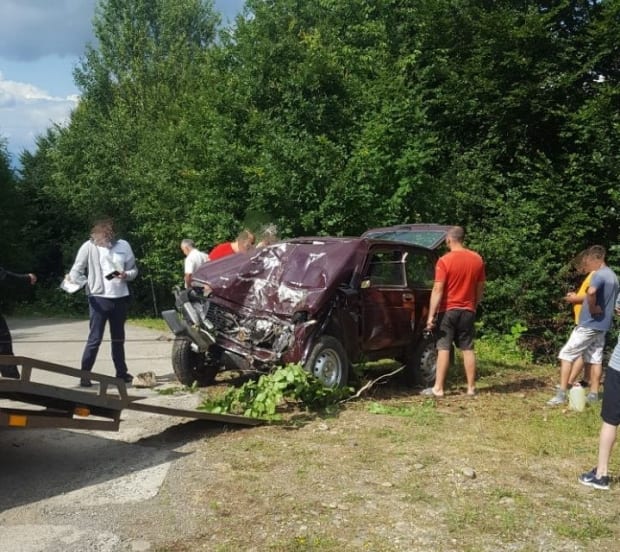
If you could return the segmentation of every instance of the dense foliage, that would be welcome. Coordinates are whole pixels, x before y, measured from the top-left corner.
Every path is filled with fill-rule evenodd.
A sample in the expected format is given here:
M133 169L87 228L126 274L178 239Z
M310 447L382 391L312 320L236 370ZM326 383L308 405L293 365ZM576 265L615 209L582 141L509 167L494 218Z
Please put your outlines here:
M83 96L67 127L54 127L39 139L36 152L23 154L20 178L7 178L0 164L1 185L25 202L23 210L9 210L6 221L36 255L39 273L53 280L66 269L95 215L114 214L139 256L143 276L136 284L139 307L170 302L168 289L181 278L180 238L191 237L204 249L233 237L240 228L268 221L278 224L282 235L355 235L372 226L421 221L465 225L471 245L487 259L489 283L483 314L483 328L504 333L518 322L543 335L571 322L568 308L557 299L566 291L568 263L577 252L590 244L617 245L620 213L620 0L489 1L485 0L248 0L245 13L229 28L222 28L210 0L101 0L94 22L98 44L88 48L74 76ZM17 212L29 212L25 227ZM620 265L612 250L612 264Z
M26 201L21 192L18 181L12 167L6 141L0 136L0 234L4 243L0 249L0 266L8 270L16 272L28 272L32 258L27 248L27 239L23 231L28 219L25 207ZM3 283L3 292L0 296L0 309L9 309L16 300L22 300L31 296L30 286L25 286L8 277Z

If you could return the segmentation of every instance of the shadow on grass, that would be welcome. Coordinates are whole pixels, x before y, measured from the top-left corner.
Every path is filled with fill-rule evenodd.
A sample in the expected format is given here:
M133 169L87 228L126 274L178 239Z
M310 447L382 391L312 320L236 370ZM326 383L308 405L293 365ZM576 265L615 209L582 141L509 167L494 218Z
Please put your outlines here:
M550 383L550 378L548 374L541 373L543 366L528 366L520 362L516 362L484 359L479 362L476 377L478 390L482 393L486 392L502 394L520 393L548 388ZM407 386L397 374L376 384L365 393L362 398L390 400L407 398L418 394L422 388ZM449 369L445 386L447 396L459 396L459 389L464 390L466 385L465 375L462 360L458 359ZM379 367L374 366L369 370L365 370L359 380L355 382L355 387L359 388L368 382L394 369L394 365L387 364Z
M249 426L245 426L237 424L227 424L222 422L207 420L191 420L193 421L182 420L177 424L173 425L158 433L144 437L135 442L136 445L151 447L164 448L167 450L173 450L190 442L209 438L213 438L223 433L228 433L250 429Z
M490 385L484 388L485 390L493 393L504 394L518 393L526 391L543 389L547 387L547 382L545 378L539 377L526 377L526 378Z

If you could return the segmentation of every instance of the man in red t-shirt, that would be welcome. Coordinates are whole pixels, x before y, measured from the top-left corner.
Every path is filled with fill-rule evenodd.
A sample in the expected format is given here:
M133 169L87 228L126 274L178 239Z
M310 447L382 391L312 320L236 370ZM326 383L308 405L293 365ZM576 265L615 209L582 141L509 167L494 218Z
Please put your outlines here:
M245 253L249 251L254 244L255 236L248 230L243 230L234 242L226 242L215 246L209 253L209 259L212 261L237 253Z
M447 231L446 242L449 252L440 258L435 268L435 280L431 296L427 324L427 331L438 327L436 380L434 387L423 390L423 395L440 397L444 395L444 385L450 362L450 353L453 343L462 351L467 384L467 394L471 396L475 394L476 359L473 348L475 314L483 295L485 280L485 268L481 255L463 246L465 232L462 227L456 226Z

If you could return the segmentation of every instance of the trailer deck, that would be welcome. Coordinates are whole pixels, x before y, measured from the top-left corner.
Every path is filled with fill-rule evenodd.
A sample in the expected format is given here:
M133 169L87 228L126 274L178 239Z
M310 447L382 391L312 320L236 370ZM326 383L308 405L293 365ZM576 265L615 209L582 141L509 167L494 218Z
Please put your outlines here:
M128 395L126 383L121 379L92 372L86 372L62 365L22 356L0 356L0 365L18 365L20 372L20 379L15 379L0 377L0 428L62 428L118 431L120 424L122 410L131 410L164 415L207 420L217 422L252 426L261 424L262 420L227 414L216 414L195 410L173 408L141 402L150 397ZM68 376L69 380L78 383L81 378L88 378L99 384L98 388L74 388L55 385L39 381L36 375L51 373Z

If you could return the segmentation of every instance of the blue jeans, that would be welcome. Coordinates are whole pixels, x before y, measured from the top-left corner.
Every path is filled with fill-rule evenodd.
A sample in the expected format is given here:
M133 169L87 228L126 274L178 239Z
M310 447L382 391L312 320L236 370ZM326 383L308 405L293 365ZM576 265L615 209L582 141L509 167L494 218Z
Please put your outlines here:
M81 370L91 371L95 362L105 329L106 321L110 326L111 348L112 357L117 377L123 377L128 372L125 360L124 344L125 338L124 326L127 316L129 297L111 298L89 296L90 333L83 354L81 364Z

